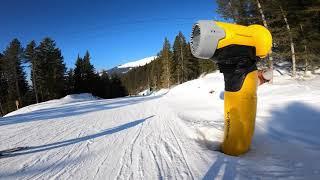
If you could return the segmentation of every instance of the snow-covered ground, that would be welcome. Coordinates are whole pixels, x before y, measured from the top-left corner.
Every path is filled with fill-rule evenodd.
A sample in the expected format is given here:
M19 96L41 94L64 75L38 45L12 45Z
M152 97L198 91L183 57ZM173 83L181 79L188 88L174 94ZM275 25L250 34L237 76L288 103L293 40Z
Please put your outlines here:
M153 56L145 58L144 58L140 60L135 61L126 63L122 65L118 66L118 68L131 68L141 66L143 66L149 63L157 58L157 56Z
M117 66L108 70L107 72L110 74L124 74L128 72L134 68L136 67L143 66L151 62L157 58L157 56L151 56L139 60L128 62L124 64Z
M258 107L255 133L251 149L247 154L234 158L211 149L222 141L223 129L223 92L224 84L222 75L218 73L213 73L199 79L187 82L168 91L164 90L150 96L123 98L107 100L96 99L88 94L72 95L58 100L54 100L23 108L0 119L0 150L21 146L30 146L30 148L0 159L0 179L215 179L320 179L320 76L308 81L296 81L287 76L279 76L275 77L273 84L265 84L259 87L258 96Z

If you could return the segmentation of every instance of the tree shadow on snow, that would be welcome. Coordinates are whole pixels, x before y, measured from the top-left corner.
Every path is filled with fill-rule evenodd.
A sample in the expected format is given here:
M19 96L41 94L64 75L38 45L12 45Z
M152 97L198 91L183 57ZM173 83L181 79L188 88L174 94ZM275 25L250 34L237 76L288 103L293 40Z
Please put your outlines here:
M126 129L128 129L143 123L147 120L152 118L155 116L154 115L146 118L130 122L113 128L107 129L103 131L96 134L89 135L72 139L62 141L43 145L35 146L31 146L24 150L12 153L5 156L6 157L12 157L16 156L29 154L41 152L63 147L79 143L97 138L108 135L116 133Z
M203 180L222 179L235 179L236 177L236 163L234 163L234 157L228 156L223 154L219 152L219 154L217 154L215 162L213 163L203 178Z
M320 133L319 129L320 125L320 110L314 108L302 103L297 102L297 103L290 104L287 108L281 111L273 111L273 121L270 125L277 123L278 130L284 129L289 132L284 135L291 139L294 139L311 146L317 146L320 150L320 140L319 142ZM271 133L275 132L273 127L271 125L269 129Z
M208 180L217 178L224 179L246 178L253 179L267 178L271 179L295 177L296 178L308 178L316 176L313 172L318 172L316 168L310 168L313 164L299 164L299 160L292 159L290 155L286 156L286 155L291 153L295 156L297 155L306 148L315 152L320 150L320 131L318 130L320 126L320 110L314 108L300 102L290 103L287 107L280 109L275 109L271 111L272 115L269 120L266 120L266 131L256 131L260 128L257 126L250 151L242 156L235 157L226 155L222 153L213 151L217 156L215 156L215 160L202 179ZM312 156L308 157L308 153L303 153L301 157L305 157L312 160ZM284 143L290 144L290 149L286 148ZM307 159L304 163L308 163Z
M35 176L40 175L45 175L46 173L50 177L45 177L51 179L53 178L49 175L53 172L57 172L61 171L67 167L71 165L74 166L79 165L84 161L90 158L89 154L85 153L86 154L81 154L80 156L73 158L74 157L69 157L66 159L61 159L57 161L52 162L38 165L34 164L29 166L25 166L22 168L16 167L11 169L11 171L5 171L1 172L0 170L0 175L1 179L35 179ZM45 179L43 176L42 179Z
M313 148L320 150L320 139L319 141L320 133L319 129L320 125L320 110L299 102L295 102L282 109L274 109L272 112L272 119L268 123L268 134L275 139L286 142L291 141L299 142Z
M157 99L164 95L160 95L158 96L141 97L129 98L114 99L106 100L97 100L79 103L75 102L65 105L62 104L60 107L48 108L37 110L27 113L15 115L7 117L0 118L0 126L23 123L53 119L58 118L67 117L99 111L103 111L103 110L119 108L140 103L140 102L144 102L152 100Z

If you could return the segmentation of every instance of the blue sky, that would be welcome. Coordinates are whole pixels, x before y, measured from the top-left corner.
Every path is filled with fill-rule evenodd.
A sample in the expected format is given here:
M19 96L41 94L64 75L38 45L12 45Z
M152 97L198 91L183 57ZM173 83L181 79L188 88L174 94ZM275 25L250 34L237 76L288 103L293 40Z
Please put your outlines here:
M154 55L161 49L164 38L167 36L172 44L175 36L180 30L184 33L187 39L189 39L192 25L197 19L220 19L216 12L216 4L214 0L139 0L132 1L126 0L29 0L23 1L19 0L7 0L0 3L1 5L0 51L3 51L10 41L14 38L18 38L24 46L33 39L38 42L46 36L53 38L56 42L57 46L61 49L66 63L69 68L74 66L75 60L78 54L83 55L88 49L92 58L92 62L97 70L107 69L126 62Z

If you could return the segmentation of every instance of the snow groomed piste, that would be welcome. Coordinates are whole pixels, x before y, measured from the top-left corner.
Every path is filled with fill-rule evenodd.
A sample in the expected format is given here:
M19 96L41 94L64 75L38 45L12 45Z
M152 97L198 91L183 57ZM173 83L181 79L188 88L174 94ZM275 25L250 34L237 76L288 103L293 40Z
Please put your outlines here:
M245 155L234 157L215 151L223 138L224 123L223 114L224 83L222 73L213 73L201 78L177 86L169 91L162 91L148 96L123 98L106 100L96 99L89 94L71 95L63 98L25 107L0 119L0 150L27 146L31 148L15 152L8 157L0 158L0 179L138 179L204 179L223 178L232 179L236 178L245 179L259 178L266 179L288 178L293 179L319 179L320 175L320 134L318 130L320 113L320 80L318 76L312 80L300 81L292 80L289 76L276 74L273 84L265 84L259 87L258 91L259 95L255 132L250 150Z

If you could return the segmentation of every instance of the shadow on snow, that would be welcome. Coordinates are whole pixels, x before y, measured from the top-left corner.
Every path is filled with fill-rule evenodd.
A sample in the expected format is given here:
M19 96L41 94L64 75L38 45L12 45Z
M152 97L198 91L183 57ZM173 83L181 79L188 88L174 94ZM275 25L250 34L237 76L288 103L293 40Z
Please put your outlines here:
M0 126L15 124L24 123L35 121L47 120L52 119L64 117L68 117L83 114L110 109L120 108L123 107L140 103L140 102L144 102L152 100L157 99L164 95L157 96L150 97L127 98L116 99L104 100L97 100L85 102L81 102L81 104L77 104L77 101L66 105L62 105L59 107L49 108L37 110L27 113L0 118Z
M271 111L272 115L267 123L266 132L256 132L253 141L251 150L247 153L241 156L235 157L230 156L220 153L216 154L215 160L202 179L208 180L217 178L224 179L246 178L253 179L266 177L271 179L278 178L286 178L290 177L301 178L310 178L317 177L316 172L320 172L320 168L314 165L318 160L313 157L314 155L309 155L307 150L315 152L320 150L320 140L316 137L320 137L320 132L318 128L320 125L320 110L314 108L299 102L295 102L281 109L275 109ZM290 154L297 156L301 155L302 163L297 159L291 157ZM286 144L290 145L290 150L286 148ZM303 154L299 154L302 148L304 152ZM310 159L316 162L309 162Z
M37 146L32 146L28 147L28 149L11 153L5 156L6 157L12 157L22 155L30 154L39 152L46 151L71 145L79 143L97 138L107 135L113 134L119 132L123 130L128 129L143 123L143 122L154 117L154 115L146 118L130 122L113 128L107 129L103 131L96 134L89 135L72 139L62 141L43 145Z

